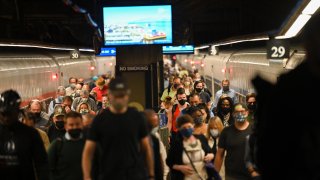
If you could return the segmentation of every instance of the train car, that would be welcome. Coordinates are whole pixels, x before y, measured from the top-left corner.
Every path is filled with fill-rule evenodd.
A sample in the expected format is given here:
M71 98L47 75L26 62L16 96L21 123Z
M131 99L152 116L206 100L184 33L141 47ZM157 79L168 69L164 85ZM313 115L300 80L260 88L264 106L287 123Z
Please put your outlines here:
M79 77L83 78L87 81L91 80L92 76L106 74L114 75L115 57L106 57L98 58L91 52L80 52L81 54L78 59L70 59L70 51L62 51L42 49L24 48L6 48L0 52L0 78L1 82L0 87L1 92L7 89L13 89L18 91L21 96L23 101L22 106L26 106L29 101L36 98L42 101L48 101L55 97L57 86L67 86L68 84L69 77Z
M211 89L214 94L220 89L222 79L229 79L231 83L231 88L235 89L241 102L245 101L244 97L248 93L255 91L250 81L256 76L259 75L269 81L275 83L280 75L289 71L301 63L305 57L305 51L300 47L292 49L291 54L289 59L273 60L267 59L266 50L263 48L240 50L230 50L222 51L217 55L200 54L196 55L177 55L177 62L187 69L191 71L197 70L204 78L209 89Z

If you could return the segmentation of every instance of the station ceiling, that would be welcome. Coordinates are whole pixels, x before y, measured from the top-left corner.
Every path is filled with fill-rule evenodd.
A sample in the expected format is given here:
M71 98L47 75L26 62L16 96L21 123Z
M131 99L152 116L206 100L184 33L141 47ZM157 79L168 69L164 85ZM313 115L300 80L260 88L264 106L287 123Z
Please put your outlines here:
M112 5L139 4L144 4L173 3L174 37L176 44L195 44L197 45L221 40L235 36L267 32L278 29L290 14L299 0L170 0L148 0L71 0L76 4L89 12L95 21L101 21L98 11L102 4ZM68 0L0 0L0 40L27 40L66 45L87 46L91 47L95 33L95 29L90 25L84 15L77 12L69 6L64 3Z

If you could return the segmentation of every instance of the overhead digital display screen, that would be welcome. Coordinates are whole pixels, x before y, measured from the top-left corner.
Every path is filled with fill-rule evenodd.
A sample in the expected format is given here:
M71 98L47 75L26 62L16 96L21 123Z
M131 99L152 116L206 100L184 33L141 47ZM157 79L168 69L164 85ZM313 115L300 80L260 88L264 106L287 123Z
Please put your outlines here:
M193 54L194 52L194 46L192 45L184 45L182 46L163 46L163 54Z
M113 7L103 7L103 16L104 46L130 45L139 45L162 44L171 44L173 40L172 33L172 16L171 5L160 5L156 6L135 6Z

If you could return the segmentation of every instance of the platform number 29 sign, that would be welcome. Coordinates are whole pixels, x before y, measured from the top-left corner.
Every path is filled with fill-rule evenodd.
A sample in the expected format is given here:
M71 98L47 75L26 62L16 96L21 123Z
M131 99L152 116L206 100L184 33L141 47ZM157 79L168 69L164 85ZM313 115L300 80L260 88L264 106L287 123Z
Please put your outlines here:
M290 49L289 44L287 40L270 40L267 44L267 58L270 59L278 59L289 58Z

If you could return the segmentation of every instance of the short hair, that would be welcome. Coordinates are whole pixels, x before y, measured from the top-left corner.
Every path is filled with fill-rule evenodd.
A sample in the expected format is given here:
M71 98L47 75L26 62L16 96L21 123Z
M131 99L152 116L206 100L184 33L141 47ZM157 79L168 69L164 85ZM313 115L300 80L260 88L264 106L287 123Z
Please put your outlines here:
M224 82L228 82L226 83L230 84L230 81L227 79L223 79L221 82L222 85L223 83Z
M249 99L253 97L254 98L256 99L256 94L254 93L250 93L246 95L246 101L247 103Z
M195 98L193 97L198 96L200 99L200 95L197 93L191 93L189 97L190 98Z
M82 115L80 113L73 111L71 111L65 115L64 120L66 124L68 118L80 118L82 123Z
M57 89L57 93L61 92L62 91L66 92L64 91L66 91L64 87L63 86L59 86Z
M177 76L176 75L173 79L174 82L177 78L178 79L181 81L181 78Z
M192 114L198 111L202 112L201 111L201 109L197 106L192 106L186 109L186 114L190 115L191 117L192 115Z
M185 89L184 88L180 88L177 90L176 97L179 95L186 94L185 91Z
M176 124L177 128L181 128L184 124L189 123L195 124L194 123L193 119L190 115L186 114L184 115L183 115L179 117L178 118L176 122Z
M40 105L41 110L42 110L42 106L41 101L37 99L34 99L30 101L27 107L27 109L30 109L32 104L37 103Z
M74 79L75 79L77 84L78 80L78 79L74 77L70 77L69 80L69 84L71 80Z
M234 106L234 111L237 106L241 106L243 108L247 111L248 109L247 105L246 105L242 103L236 103Z
M71 96L64 96L62 100L62 102L69 101L73 102L73 100Z
M89 96L89 91L84 89L80 90L80 94L79 92L80 95L85 95Z

